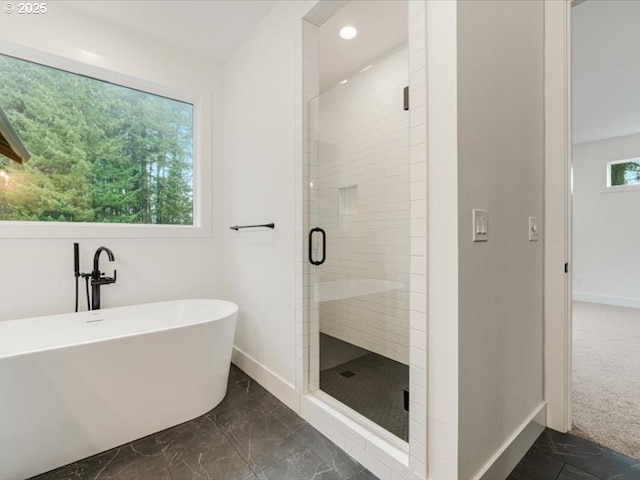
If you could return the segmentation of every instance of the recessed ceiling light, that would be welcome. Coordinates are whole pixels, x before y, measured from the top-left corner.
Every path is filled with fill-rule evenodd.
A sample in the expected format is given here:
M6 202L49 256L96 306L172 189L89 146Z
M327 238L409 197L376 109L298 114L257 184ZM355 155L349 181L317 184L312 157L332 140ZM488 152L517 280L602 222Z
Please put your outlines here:
M340 30L339 34L342 39L348 40L352 39L356 37L358 32L356 28L352 26L345 26Z
M348 82L348 79L345 79L341 81L340 80L339 84L344 84Z

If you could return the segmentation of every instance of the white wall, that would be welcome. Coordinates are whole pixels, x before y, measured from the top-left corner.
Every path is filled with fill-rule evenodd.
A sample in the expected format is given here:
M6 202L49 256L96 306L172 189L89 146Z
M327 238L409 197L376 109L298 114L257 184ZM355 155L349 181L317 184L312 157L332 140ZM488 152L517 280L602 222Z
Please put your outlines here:
M583 1L571 8L571 57L572 83L571 87L572 107L572 135L574 143L582 143L635 134L640 131L640 118L637 113L640 108L640 88L637 83L640 78L640 63L636 61L637 46L640 42L640 31L637 27L640 16L640 2L622 0Z
M528 216L543 219L543 6L541 2L463 1L458 4L458 111L459 295L459 478L474 478L505 445L529 417L539 409L543 401L543 302L542 291L543 241L528 242ZM472 243L472 208L487 209L489 214L487 243Z
M328 246L326 263L320 268L320 331L405 364L409 364L409 307L410 211L409 112L403 110L403 88L408 85L408 47L403 47L379 60L369 69L351 78L348 83L335 86L319 95L319 182L314 187L319 197L319 225L327 230Z
M637 220L640 190L606 189L606 162L640 157L640 134L626 136L573 145L573 277L574 299L624 306L640 307L640 256L638 252L638 240L640 236L640 224Z
M220 115L212 117L211 96L216 114L221 103L221 75L217 66L211 61L136 35L70 9L61 3L49 4L49 11L44 15L0 15L0 41L55 55L66 61L73 60L207 99L204 106L201 136L203 159L202 187L207 204L214 203L204 209L205 215L214 221L213 233L196 238L146 238L126 239L112 229L103 239L98 233L92 238L80 238L83 271L90 270L93 253L102 243L114 251L118 272L118 283L103 288L102 300L105 307L185 297L222 297L223 272L221 244L222 212L221 178L217 170L221 165L221 137L213 134L221 129ZM0 320L73 311L74 289L72 244L75 239L73 233L68 238L55 238L54 234L45 234L38 238L6 239L7 227L0 225L0 256L2 267L0 278ZM104 267L108 272L110 266L105 262ZM78 234L85 232L79 225ZM23 229L25 236L33 236Z
M278 2L225 66L225 215L226 297L240 305L235 345L240 350L290 384L295 384L294 299L294 139L294 28L293 15L298 2ZM229 225L266 223L275 222L275 230L248 230L235 232L227 229Z

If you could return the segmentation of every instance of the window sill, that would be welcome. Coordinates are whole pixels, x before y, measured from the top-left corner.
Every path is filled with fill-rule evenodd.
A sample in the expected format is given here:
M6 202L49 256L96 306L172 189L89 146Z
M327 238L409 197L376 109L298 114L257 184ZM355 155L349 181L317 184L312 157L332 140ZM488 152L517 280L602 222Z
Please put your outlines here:
M599 192L605 194L613 193L636 192L640 192L640 185L620 185L622 186L607 187Z
M211 237L212 229L210 225L200 226L166 225L101 224L95 223L78 223L26 222L0 221L0 238L9 239L26 239L37 238L41 239L90 238L193 238L202 238Z

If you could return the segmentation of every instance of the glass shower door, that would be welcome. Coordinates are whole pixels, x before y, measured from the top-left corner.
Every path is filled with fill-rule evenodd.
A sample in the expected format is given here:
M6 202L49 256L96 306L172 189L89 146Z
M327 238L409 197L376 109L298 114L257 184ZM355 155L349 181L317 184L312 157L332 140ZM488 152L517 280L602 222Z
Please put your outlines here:
M344 83L325 90L308 104L309 125L308 166L309 278L311 331L318 336L311 341L310 366L311 389L319 388L351 409L406 441L408 437L408 413L405 408L409 381L409 285L410 268L409 113L405 109L404 89L408 83L407 45L401 45Z

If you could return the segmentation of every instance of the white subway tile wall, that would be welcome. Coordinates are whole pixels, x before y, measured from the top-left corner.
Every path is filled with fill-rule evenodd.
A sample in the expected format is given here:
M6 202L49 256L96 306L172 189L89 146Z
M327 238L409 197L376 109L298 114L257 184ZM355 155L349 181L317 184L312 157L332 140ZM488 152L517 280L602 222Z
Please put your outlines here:
M321 93L317 102L319 153L317 191L318 203L309 208L318 208L318 225L326 230L328 248L326 261L319 270L320 316L320 332L327 334L405 364L409 363L410 212L409 112L403 109L403 88L409 84L408 48L403 44L374 62L372 67ZM323 295L326 285L342 295ZM375 292L361 295L363 283Z

